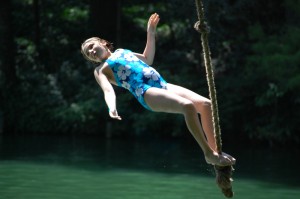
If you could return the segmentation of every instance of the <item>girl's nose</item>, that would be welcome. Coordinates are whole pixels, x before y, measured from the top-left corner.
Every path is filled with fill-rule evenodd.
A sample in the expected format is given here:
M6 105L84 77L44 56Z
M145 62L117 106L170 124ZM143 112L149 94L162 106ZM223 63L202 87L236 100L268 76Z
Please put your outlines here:
M95 50L91 49L89 50L89 54L94 55L95 54Z

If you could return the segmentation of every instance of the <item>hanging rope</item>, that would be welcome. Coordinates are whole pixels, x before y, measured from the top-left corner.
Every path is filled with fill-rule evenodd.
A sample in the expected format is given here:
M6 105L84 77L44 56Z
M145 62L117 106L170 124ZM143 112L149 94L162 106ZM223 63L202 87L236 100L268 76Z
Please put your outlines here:
M199 21L195 23L194 27L200 34L201 32L201 37L203 52L204 59L206 71L206 75L209 89L209 93L211 101L212 116L214 129L214 133L217 149L217 151L220 155L222 152L222 148L221 131L219 121L218 105L217 103L216 90L215 86L214 77L211 61L211 55L208 42L208 38L209 28L206 23L204 19L204 11L203 4L201 0L195 0L196 4L198 19ZM232 176L233 166L223 166L225 167L214 165L216 176L216 181L218 185L221 189L223 193L226 197L233 197L233 193L231 184L232 180L231 176Z
M215 137L218 153L221 153L222 149L221 131L219 123L218 107L217 102L216 96L216 92L212 66L211 61L210 51L208 41L208 37L209 29L205 21L204 20L204 13L202 3L200 0L196 0L196 2L198 14L199 21L194 26L197 31L201 33L201 38L204 58L206 71L206 75L208 84L210 97L212 105L213 121Z

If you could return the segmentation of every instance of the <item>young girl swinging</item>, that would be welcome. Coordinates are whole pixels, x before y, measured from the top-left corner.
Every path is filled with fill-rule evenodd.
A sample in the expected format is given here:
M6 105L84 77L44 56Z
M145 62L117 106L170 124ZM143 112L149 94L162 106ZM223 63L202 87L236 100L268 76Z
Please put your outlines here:
M129 90L144 107L149 110L155 112L178 113L184 116L187 127L201 148L204 154L207 163L220 166L227 166L235 164L235 159L231 156L225 153L219 154L216 151L216 145L214 135L210 100L192 91L177 85L166 82L162 76L152 67L150 66L153 62L155 53L155 37L157 25L160 19L157 13L150 15L147 28L147 39L146 46L142 54L133 52L126 49L118 49L113 52L111 44L106 40L95 37L87 39L81 46L81 51L84 57L90 61L99 63L99 65L94 71L94 75L96 80L104 92L104 98L109 110L110 117L114 119L121 120L121 118L118 114L116 106L116 96L112 85L119 86ZM201 119L201 124L198 117L198 113L200 113Z

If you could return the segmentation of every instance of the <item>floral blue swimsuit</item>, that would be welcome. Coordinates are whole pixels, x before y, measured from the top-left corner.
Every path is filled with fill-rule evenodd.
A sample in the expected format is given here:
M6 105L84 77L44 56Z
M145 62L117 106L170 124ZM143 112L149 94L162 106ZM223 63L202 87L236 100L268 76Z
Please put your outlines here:
M147 90L152 87L167 89L167 83L154 68L151 67L136 57L130 50L122 49L117 49L106 61L112 70L114 74L115 79L118 85L119 86L124 88L130 91L145 108L151 110L151 109L146 103L144 99L144 95Z

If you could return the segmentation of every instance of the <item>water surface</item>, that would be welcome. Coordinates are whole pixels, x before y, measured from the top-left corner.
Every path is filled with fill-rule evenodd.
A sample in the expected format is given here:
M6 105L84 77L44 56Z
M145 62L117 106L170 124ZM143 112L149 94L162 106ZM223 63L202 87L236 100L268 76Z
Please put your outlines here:
M75 199L79 198L90 199L169 199L224 198L215 184L212 168L204 163L202 154L196 143L186 140L149 139L139 140L105 140L101 138L93 137L32 136L24 136L20 137L8 137L2 138L0 150L0 199ZM228 150L237 157L238 161L234 175L235 182L233 184L236 198L248 199L252 198L295 199L300 197L300 184L297 169L299 161L298 151L266 149L254 147L241 150L232 147Z

